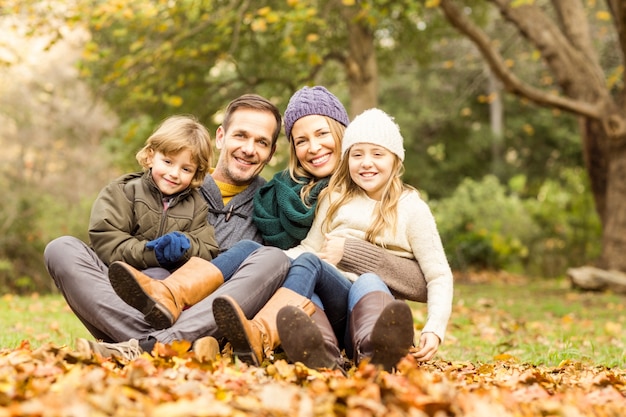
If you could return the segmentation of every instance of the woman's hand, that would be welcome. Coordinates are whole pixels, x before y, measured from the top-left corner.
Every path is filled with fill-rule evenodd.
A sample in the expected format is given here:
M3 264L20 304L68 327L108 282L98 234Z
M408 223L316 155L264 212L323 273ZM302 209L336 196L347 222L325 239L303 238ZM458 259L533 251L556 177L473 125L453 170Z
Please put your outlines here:
M430 332L421 334L417 351L414 352L413 355L418 361L427 361L434 357L437 351L440 344L440 340L438 336Z
M344 254L345 238L335 237L327 235L326 236L325 242L321 250L318 255L321 259L336 266L341 260Z

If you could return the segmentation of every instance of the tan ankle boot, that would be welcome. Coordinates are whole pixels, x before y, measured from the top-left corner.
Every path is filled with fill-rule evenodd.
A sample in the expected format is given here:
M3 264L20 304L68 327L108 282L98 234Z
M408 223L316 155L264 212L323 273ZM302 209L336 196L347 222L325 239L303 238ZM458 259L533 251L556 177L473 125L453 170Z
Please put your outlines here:
M216 322L220 330L233 347L233 355L238 357L245 362L257 366L280 344L276 323L277 314L282 307L289 305L298 306L311 316L315 311L315 305L307 298L289 289L281 287L276 292L252 320L248 320L236 301L231 296L221 296L216 298L213 303L213 311Z
M206 336L196 340L192 346L192 350L194 353L195 357L198 361L203 362L214 361L220 353L219 342L215 338L210 336Z
M146 321L156 329L170 328L176 321L185 307L194 305L212 293L224 282L222 273L215 265L199 257L193 257L164 280L156 280L144 274L140 271L123 262L113 262L109 268L109 278L114 290L125 302L143 313Z

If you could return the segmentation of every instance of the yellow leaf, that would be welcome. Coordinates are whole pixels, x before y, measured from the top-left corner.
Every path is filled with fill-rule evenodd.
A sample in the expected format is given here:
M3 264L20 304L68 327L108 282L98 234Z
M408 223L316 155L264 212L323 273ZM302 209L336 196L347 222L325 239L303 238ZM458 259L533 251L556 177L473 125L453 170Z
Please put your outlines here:
M355 4L355 0L342 0L342 4L345 6L354 6Z
M166 98L166 103L174 107L180 107L183 103L183 98L179 96L170 96Z
M440 1L441 0L427 0L425 4L426 8L434 8L439 7Z
M267 29L267 23L266 19L255 19L251 24L251 29L256 32L265 32Z
M605 331L610 334L615 335L621 335L622 333L622 327L620 323L608 321L605 325Z
M504 354L499 354L494 356L494 360L497 361L515 361L516 359L514 356L506 353L502 353Z
M609 12L605 11L599 11L596 13L596 17L598 20L605 21L609 21L611 20L611 16Z

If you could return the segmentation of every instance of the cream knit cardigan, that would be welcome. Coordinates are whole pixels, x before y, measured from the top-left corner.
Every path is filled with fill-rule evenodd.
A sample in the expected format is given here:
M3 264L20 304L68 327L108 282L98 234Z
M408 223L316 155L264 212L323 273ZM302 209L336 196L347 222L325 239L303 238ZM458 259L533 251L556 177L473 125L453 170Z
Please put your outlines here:
M395 231L388 230L374 242L397 256L416 259L422 268L427 284L427 302L428 318L422 332L434 332L443 342L447 324L451 315L453 292L453 276L443 248L435 220L428 205L421 199L417 190L408 190L402 195L398 204L397 227ZM329 235L339 237L365 239L365 233L373 220L374 209L377 202L363 194L344 204L330 222ZM299 245L286 251L287 255L293 258L304 252L318 253L324 244L325 235L322 229L322 222L326 217L330 204L329 198L320 199L318 210L308 235ZM355 274L342 271L352 282L357 278ZM393 283L385 281L385 277L381 277L389 287L393 287Z

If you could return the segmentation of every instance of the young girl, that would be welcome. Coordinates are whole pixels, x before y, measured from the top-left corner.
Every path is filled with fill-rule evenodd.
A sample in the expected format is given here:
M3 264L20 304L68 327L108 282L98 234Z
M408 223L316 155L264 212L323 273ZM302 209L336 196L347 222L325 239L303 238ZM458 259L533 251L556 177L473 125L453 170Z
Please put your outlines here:
M208 295L223 283L225 275L231 274L230 262L209 263L218 253L213 227L207 223L208 205L198 190L209 170L212 154L210 136L206 128L191 116L177 115L165 119L146 141L145 146L135 155L144 172L128 174L112 182L101 191L92 208L89 230L91 245L100 259L109 266L108 275L115 292L127 303L141 311L149 323L158 329L170 326L178 317L185 306L194 304ZM163 276L175 270L166 280L153 279L149 275ZM251 250L244 250L243 259L249 254ZM146 270L146 275L139 270Z
M402 182L404 153L403 140L398 127L389 116L379 109L370 109L358 116L347 128L342 147L342 162L321 198L315 221L307 237L296 250L320 253L324 257L324 246L329 239L355 237L375 244L398 256L417 259L424 273L428 292L428 319L422 331L416 356L420 360L427 360L433 357L444 337L452 306L453 279L432 213L417 191ZM413 328L411 311L405 302L394 299L389 289L393 282L386 282L375 274L363 274L349 286L346 311L348 316L347 349L357 364L366 359L389 370L407 353L413 341ZM285 307L278 315L278 332L288 357L312 361L317 356L311 354L322 341L322 337L307 315L291 307ZM308 344L295 334L296 327L300 335L309 334Z

